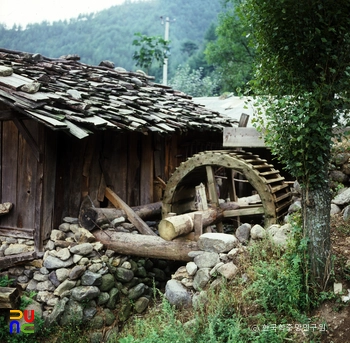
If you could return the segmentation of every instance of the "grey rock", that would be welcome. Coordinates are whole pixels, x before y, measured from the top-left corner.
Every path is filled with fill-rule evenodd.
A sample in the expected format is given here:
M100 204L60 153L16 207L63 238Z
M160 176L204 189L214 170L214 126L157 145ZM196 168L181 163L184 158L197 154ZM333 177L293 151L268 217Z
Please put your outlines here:
M39 270L41 274L46 275L47 275L51 272L44 267L41 267L43 268L39 268L41 269Z
M350 217L350 205L346 206L343 210L343 217L344 221L348 221Z
M64 217L63 220L65 223L74 224L79 224L79 219L74 217Z
M93 234L84 228L80 227L78 227L78 228L74 233L74 238L76 242L83 243L87 243L87 242L91 243L96 241L96 239Z
M229 251L237 245L238 241L238 240L234 235L221 233L205 233L200 236L198 242L198 246L201 250L220 253Z
M166 275L164 271L158 268L153 268L152 271L154 274L154 276L155 280L160 281L165 281L167 279Z
M113 310L114 309L115 309L117 302L119 299L119 292L118 288L112 288L109 293L109 298L106 307Z
M70 252L68 248L64 248L60 250L59 250L56 255L56 257L62 260L63 261L64 261L68 260L71 256Z
M72 289L72 288L76 286L76 282L67 279L64 281L55 289L54 294L55 295L59 297L65 292Z
M169 303L177 307L177 308L188 307L191 305L191 296L189 292L187 290L182 284L182 283L176 280L172 279L167 282L165 292L165 296Z
M37 92L40 88L41 84L38 82L32 82L27 84L26 84L21 87L20 89L24 92L31 94L33 94Z
M274 224L270 226L267 230L268 235L273 236L275 235L278 230L279 230L281 226L278 224Z
M227 279L230 280L232 280L238 272L238 267L232 262L230 262L221 266L217 269L217 272Z
M149 303L149 299L145 297L141 297L135 301L135 303L134 308L136 312L140 314L141 313L147 308Z
M288 209L288 213L294 213L300 211L302 209L302 205L300 200L297 200L295 201L290 205Z
M337 205L342 205L349 204L350 202L350 188L348 188L346 189L335 197L331 202Z
M101 292L106 292L113 288L115 284L115 280L113 275L111 274L104 274L101 279L101 283L100 288Z
M210 276L214 276L217 272L218 268L224 265L226 263L222 262L220 262L214 266L210 271Z
M196 274L193 281L193 288L198 291L203 290L205 286L206 286L210 279L210 268L201 268L203 269L199 269Z
M13 69L11 67L1 66L0 67L0 76L4 77L9 76L11 76L13 72Z
M87 255L93 251L93 247L92 244L88 243L83 243L70 248L71 253L80 255L84 256Z
M60 240L65 240L66 236L65 233L60 230L53 229L51 232L50 237L51 240L55 242L55 241Z
M49 280L49 276L48 275L44 275L39 272L35 272L33 276L33 279L39 282L41 282Z
M59 300L57 304L55 306L51 314L46 318L45 322L48 327L54 323L58 323L60 318L64 312L65 311L65 307L67 303L69 300L68 298L64 298L60 300Z
M108 302L109 298L110 298L109 293L105 292L101 292L99 296L98 295L97 304L101 306L102 305L106 304Z
M115 272L116 279L122 282L129 282L134 276L134 274L132 270L126 269L121 267L117 267L119 268L116 268L116 274Z
M211 268L215 266L216 264L220 262L219 254L215 252L204 252L204 253L194 258L194 262L198 267L199 268Z
M8 248L5 251L4 249L4 254L5 256L18 254L25 253L31 251L30 247L29 247L25 244L10 244Z
M61 317L60 324L63 326L72 325L76 325L82 323L83 317L83 306L77 301L70 299L66 305L65 310L63 313Z
M80 260L81 260L83 256L82 255L74 254L73 257L73 261L76 265L76 263L80 262Z
M97 286L101 285L102 281L102 275L97 273L94 273L88 270L86 271L85 271L81 278L81 282L83 286Z
M285 247L287 244L288 237L286 233L281 228L273 235L272 239L275 244L281 247Z
M77 301L78 301L90 300L96 298L100 293L100 291L98 287L96 286L77 286L79 287L75 287L72 291L72 298Z
M261 226L257 224L253 226L250 233L251 233L251 238L254 239L262 239L266 237L266 230Z
M37 290L40 291L53 291L55 290L55 286L50 282L52 281L46 280L48 281L38 282L38 283L36 287Z
M238 227L235 233L236 238L242 243L244 244L248 242L249 240L250 235L251 225L247 223L244 223Z
M30 280L29 279L26 275L22 275L18 277L17 278L17 282L20 283L26 283Z
M340 207L335 204L332 203L331 206L330 214L333 215L340 213L341 211Z
M56 271L52 271L49 275L48 277L49 279L55 287L58 287L60 284L61 283L58 279L56 273Z
M103 266L103 264L101 263L93 263L92 265L88 267L88 270L94 273L98 272Z
M60 259L56 257L49 255L48 255L44 261L44 267L46 267L48 269L54 269L65 268L71 266L73 263L73 259L71 258L65 261L63 261Z
M147 277L147 273L146 269L142 266L139 266L137 269L137 270L135 274L136 276L141 277Z
M197 264L191 261L186 264L186 270L189 276L194 276L198 269L197 265L195 265Z
M60 224L60 225L58 229L63 232L67 233L70 232L70 224L68 223L64 223Z
M36 291L37 289L37 287L38 281L36 281L33 279L31 280L30 280L26 288L27 293L28 292L32 291Z
M86 266L79 265L75 265L71 270L69 274L69 279L72 280L76 280L80 278L86 270Z
M132 310L132 303L129 301L123 302L119 310L118 315L119 320L122 322L126 321L131 316Z
M194 258L199 255L205 252L201 251L203 250L200 250L196 251L190 251L188 254L188 255L190 258Z
M53 292L45 291L39 291L36 296L36 300L41 303L46 303L50 300L49 299L55 298L52 293Z
M9 274L12 276L16 277L22 275L24 272L24 267L12 267L8 269Z
M105 318L105 325L108 326L112 325L116 318L116 317L113 312L110 309L106 308L108 309L104 309L103 313Z
M90 307L84 308L83 313L84 319L86 320L90 320L94 317L97 312L97 308L93 306L94 307Z
M348 182L349 178L346 174L339 170L332 170L331 172L330 170L329 176L330 180L335 182L337 183L346 184Z
M137 285L129 290L128 298L132 300L138 299L144 293L145 289L145 284L141 283Z

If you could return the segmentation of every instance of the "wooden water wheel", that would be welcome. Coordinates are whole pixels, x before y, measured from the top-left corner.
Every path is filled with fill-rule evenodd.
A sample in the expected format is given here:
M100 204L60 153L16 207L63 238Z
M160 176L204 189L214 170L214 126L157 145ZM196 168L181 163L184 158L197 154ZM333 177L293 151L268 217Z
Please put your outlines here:
M291 195L289 186L278 170L274 169L273 165L251 153L240 150L226 150L224 151L209 151L198 153L181 164L175 171L167 183L164 193L162 207L162 217L165 218L174 213L178 215L198 210L196 202L196 187L202 183L205 187L205 192L209 206L219 208L220 198L227 199L236 202L241 192L257 193L259 197L246 197L247 201L236 209L224 211L223 220L230 218L240 218L246 216L261 216L266 226L271 225L279 221L286 213L291 202ZM217 181L224 180L225 187Z

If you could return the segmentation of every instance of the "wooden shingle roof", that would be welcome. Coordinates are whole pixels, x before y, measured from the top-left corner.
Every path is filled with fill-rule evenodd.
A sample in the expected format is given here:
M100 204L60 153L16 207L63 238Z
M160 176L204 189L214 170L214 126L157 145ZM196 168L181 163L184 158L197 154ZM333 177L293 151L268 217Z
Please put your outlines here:
M108 62L102 63L98 66L93 66L77 62L78 57L74 55L56 59L47 58L40 55L0 49L0 101L13 108L18 112L41 122L54 130L65 130L79 138L83 138L97 130L136 131L145 133L150 132L157 132L165 134L190 130L216 131L228 127L234 126L236 122L232 119L193 102L191 97L170 87L153 82L153 78L146 75L142 72L129 72L122 68L116 68Z

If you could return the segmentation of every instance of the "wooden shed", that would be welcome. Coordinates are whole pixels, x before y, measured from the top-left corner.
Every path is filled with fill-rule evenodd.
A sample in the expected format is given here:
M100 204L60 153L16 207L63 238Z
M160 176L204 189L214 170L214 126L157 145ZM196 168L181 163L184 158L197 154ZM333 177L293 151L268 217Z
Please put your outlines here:
M47 58L40 55L0 49L0 203L10 202L14 206L8 213L0 217L0 236L33 239L36 252L42 251L44 242L49 238L52 229L58 227L64 217L77 217L82 200L87 194L96 207L107 207L109 202L104 197L106 185L131 206L146 204L161 200L163 187L177 166L195 153L206 150L222 148L223 128L235 126L235 121L192 101L191 97L170 87L155 83L153 79L141 72L128 72L122 68L117 68L109 61L102 62L98 67L80 63L76 54L55 59Z

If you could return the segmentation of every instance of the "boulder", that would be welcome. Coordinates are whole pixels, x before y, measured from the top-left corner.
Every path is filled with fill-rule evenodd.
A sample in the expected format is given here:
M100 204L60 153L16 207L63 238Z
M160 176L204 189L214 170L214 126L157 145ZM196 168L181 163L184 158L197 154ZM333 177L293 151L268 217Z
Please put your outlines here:
M209 252L213 252L220 253L227 252L229 251L237 245L238 241L238 240L234 235L221 233L205 233L200 236L198 240L198 247L202 250Z
M177 308L188 307L191 305L191 296L189 292L187 290L182 284L182 283L176 280L172 279L167 282L165 292L165 296L169 303L177 307Z

